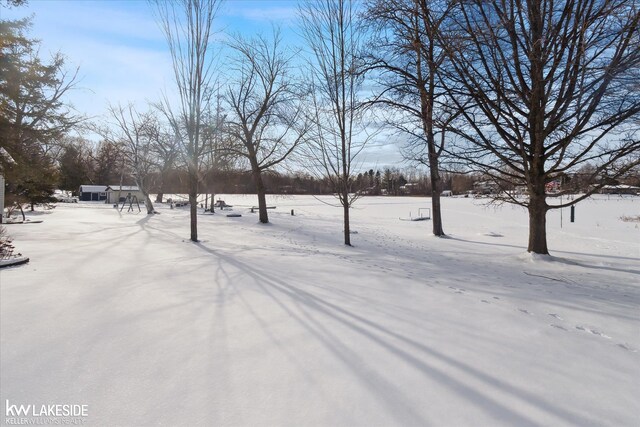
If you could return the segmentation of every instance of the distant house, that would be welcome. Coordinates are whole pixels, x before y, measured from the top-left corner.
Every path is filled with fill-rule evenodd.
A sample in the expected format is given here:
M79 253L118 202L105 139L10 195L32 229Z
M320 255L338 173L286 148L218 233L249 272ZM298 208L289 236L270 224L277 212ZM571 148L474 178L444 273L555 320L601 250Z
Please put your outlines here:
M500 189L498 185L494 182L490 181L481 181L473 183L474 192L477 194L494 194L499 193Z
M129 194L136 197L139 203L144 203L144 195L137 186L131 186L109 185L106 191L106 203L116 204L124 202Z
M609 194L630 195L636 195L640 194L640 187L633 186L627 185L607 185L602 188L600 192L603 194Z
M549 194L551 194L559 192L561 187L561 181L559 180L556 180L546 183L545 188L545 192Z
M79 199L82 201L103 201L107 200L107 186L101 185L81 185L79 191Z
M399 187L400 193L404 195L404 194L409 195L417 195L421 194L422 190L420 183L406 183L406 184Z

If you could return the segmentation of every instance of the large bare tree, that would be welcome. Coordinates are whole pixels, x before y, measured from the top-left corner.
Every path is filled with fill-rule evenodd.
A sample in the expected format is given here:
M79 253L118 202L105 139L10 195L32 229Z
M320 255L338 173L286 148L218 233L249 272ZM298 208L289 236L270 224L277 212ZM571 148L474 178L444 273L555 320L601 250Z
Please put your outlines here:
M310 69L313 105L312 117L313 127L312 135L308 138L310 158L313 162L312 168L319 170L329 182L343 209L344 245L351 245L349 209L359 194L352 188L355 180L354 171L357 156L364 148L371 135L367 133L367 123L364 119L358 95L363 83L363 71L362 50L364 42L364 35L358 27L357 16L354 2L347 0L319 0L305 2L299 9L303 35L312 54Z
M201 178L201 162L206 158L209 148L202 138L203 116L211 99L214 74L214 57L212 49L215 45L213 25L223 0L175 0L171 1L155 0L158 20L167 41L172 59L177 95L177 106L168 95L160 107L167 117L181 146L181 151L188 170L188 194L190 206L190 237L192 241L198 241L197 222L197 200Z
M458 136L457 153L466 163L490 176L497 182L526 186L528 198L509 197L509 201L527 207L529 215L528 252L548 254L546 231L546 213L551 209L566 207L568 203L549 203L546 185L586 164L594 165L598 173L614 178L638 164L639 139L637 121L640 110L640 92L636 89L640 74L639 2L632 0L501 0L492 2L470 0L458 3L457 25L448 29L457 35L456 42L449 45L451 60L455 67L450 88L473 103L463 114L464 122L456 126ZM589 191L569 203L575 203L590 195ZM459 96L453 100L461 104Z
M232 60L231 75L231 83L226 92L226 99L230 107L225 129L232 140L238 143L232 151L246 158L250 166L258 197L259 219L260 223L268 223L266 191L262 176L263 172L273 168L285 160L295 149L306 134L308 129L307 122L303 114L302 103L306 94L300 90L301 84L293 74L291 63L296 54L283 50L279 30L275 30L272 37L261 36L249 39L238 36L229 44L235 54Z
M154 214L155 210L149 194L152 182L152 174L157 172L157 162L153 150L156 141L157 131L157 121L152 112L139 113L133 105L129 103L126 107L120 106L109 106L109 112L113 122L101 133L105 139L121 146L126 165L130 168L136 184L145 198L144 202L147 210L147 214Z
M433 0L368 0L364 14L366 21L373 32L368 48L368 67L379 89L370 104L386 107L383 113L388 123L410 138L403 157L429 166L432 201L433 235L445 236L442 221L440 195L443 189L439 160L444 148L446 129L458 113L458 109L447 105L447 95L441 84L441 69L447 65L447 55L441 44L441 29L450 18L453 2ZM389 114L389 108L396 114Z
M157 114L152 113L152 119L147 127L147 136L151 142L151 151L152 157L155 161L157 170L157 178L155 184L157 188L156 203L162 203L169 173L175 168L180 152L180 146L172 127L158 117Z

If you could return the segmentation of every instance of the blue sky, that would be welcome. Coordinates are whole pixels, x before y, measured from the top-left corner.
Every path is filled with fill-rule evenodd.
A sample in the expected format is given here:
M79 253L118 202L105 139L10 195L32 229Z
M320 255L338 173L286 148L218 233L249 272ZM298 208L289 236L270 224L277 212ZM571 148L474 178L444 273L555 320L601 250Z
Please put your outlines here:
M115 104L132 102L144 109L146 101L157 101L163 91L171 91L173 80L170 58L164 37L154 19L151 5L145 0L30 0L26 6L10 9L0 8L0 19L16 19L33 15L33 24L29 35L41 40L41 56L45 57L53 52L60 51L67 57L67 68L72 69L79 67L79 83L69 96L69 100L80 113L95 117L103 115L109 103ZM276 1L270 0L228 0L223 6L216 24L222 38L229 34L239 34L251 36L261 32L268 33L274 24L280 26L286 43L293 46L302 46L302 42L297 34L296 26L297 0ZM367 152L362 160L371 167L397 163L401 159L395 146L385 146Z
M66 55L68 69L80 67L80 83L70 98L78 110L91 116L102 114L108 102L112 103L134 101L139 103L158 99L161 91L171 87L172 81L171 63L164 37L154 19L152 8L146 0L126 0L94 1L70 0L63 1L45 0L30 0L27 6L1 11L3 19L20 18L33 15L33 24L30 35L41 40L41 54L46 57L51 52L61 51ZM278 23L290 40L294 43L295 32L290 29L294 25L296 10L296 1L277 2L269 1L235 1L225 3L216 24L223 38L225 33L240 33L249 35L257 32L270 30L272 21Z

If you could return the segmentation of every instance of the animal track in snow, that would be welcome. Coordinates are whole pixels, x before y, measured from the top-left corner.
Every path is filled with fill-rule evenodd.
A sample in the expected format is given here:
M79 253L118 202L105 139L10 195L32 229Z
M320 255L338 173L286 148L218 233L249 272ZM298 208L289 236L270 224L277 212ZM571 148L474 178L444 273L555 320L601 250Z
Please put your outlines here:
M523 313L528 315L532 315L533 317L533 313L532 313L525 309L522 309L518 308L518 312L519 311Z
M624 343L620 343L616 345L616 346L628 351L635 353L639 351L628 344Z
M559 329L564 331L568 331L568 329L560 325L554 324L550 324L551 327Z
M600 336L604 338L610 339L612 338L599 331L591 328L579 325L575 327L575 328L581 331L588 332L595 335Z
M559 320L565 320L562 317L557 314L553 313L548 313L548 315L555 318Z

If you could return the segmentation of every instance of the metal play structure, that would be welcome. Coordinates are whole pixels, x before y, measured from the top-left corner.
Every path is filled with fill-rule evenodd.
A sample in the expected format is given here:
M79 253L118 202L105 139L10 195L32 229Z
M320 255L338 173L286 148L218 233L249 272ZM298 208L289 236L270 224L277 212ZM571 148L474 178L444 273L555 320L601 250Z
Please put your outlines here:
M127 196L124 200L120 209L121 213L123 209L127 203L129 207L127 212L131 212L134 211L134 203L135 203L140 213L141 211L140 205L136 195L132 195L129 192Z
M417 216L413 216L411 211L409 214L409 218L399 218L400 220L405 221L419 221L430 220L431 218L431 209L427 207L423 208L419 208L418 211Z

